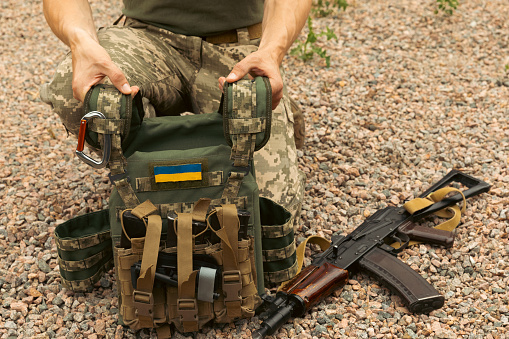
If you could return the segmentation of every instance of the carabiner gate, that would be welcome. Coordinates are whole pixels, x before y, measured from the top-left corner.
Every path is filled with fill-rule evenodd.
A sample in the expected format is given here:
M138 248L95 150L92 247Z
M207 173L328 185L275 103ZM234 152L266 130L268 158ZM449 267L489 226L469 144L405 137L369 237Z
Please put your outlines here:
M103 134L103 156L101 161L97 161L83 153L84 146L85 142L85 136L88 120L95 118L107 119L101 112L95 111L91 111L82 117L80 124L78 139L78 144L76 150L76 155L84 162L92 167L97 168L102 168L106 167L109 161L111 153L111 135L107 134Z

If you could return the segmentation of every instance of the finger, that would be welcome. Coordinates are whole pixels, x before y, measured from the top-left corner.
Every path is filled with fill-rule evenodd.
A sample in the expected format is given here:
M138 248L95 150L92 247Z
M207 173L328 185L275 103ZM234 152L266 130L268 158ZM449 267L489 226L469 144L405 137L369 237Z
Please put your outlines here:
M83 102L85 98L87 93L90 89L95 83L92 83L88 85L81 84L76 81L73 81L72 83L73 97L81 102Z
M225 77L221 77L218 79L219 85L219 87L222 92L223 92L224 83L226 79Z
M137 95L140 90L141 89L137 86L131 86L131 95L133 98Z

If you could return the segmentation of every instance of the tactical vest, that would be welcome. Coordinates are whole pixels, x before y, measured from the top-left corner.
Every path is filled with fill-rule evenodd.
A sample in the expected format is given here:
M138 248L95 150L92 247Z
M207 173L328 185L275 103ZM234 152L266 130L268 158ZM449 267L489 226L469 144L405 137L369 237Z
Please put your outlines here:
M109 166L110 179L114 186L109 202L109 209L77 217L57 226L55 231L62 282L67 288L81 292L90 290L114 262L119 294L121 321L133 329L156 328L161 338L169 335L169 323L182 332L196 331L210 321L222 323L253 316L267 285L290 280L298 271L291 213L273 201L259 196L253 166L253 153L265 145L270 135L271 117L271 90L268 79L259 77L254 80L245 80L226 85L219 112L207 114L143 118L141 102L121 94L112 86L99 85L90 90L85 100L87 113L82 120L77 152L81 159L93 167ZM83 153L84 140L103 151L102 160L97 161Z

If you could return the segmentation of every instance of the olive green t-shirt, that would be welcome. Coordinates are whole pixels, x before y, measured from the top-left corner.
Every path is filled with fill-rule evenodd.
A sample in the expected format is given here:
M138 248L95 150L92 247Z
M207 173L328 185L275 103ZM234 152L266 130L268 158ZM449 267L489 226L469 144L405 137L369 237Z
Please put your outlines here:
M246 27L261 22L263 15L263 0L222 0L218 1L202 0L123 0L124 4L123 14L127 16L171 31L178 34L198 36L209 36L237 28Z

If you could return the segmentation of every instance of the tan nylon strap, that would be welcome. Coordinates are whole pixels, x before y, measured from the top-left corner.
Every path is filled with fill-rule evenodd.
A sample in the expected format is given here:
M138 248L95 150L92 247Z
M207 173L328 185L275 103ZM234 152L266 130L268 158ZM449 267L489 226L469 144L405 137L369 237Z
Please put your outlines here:
M422 209L442 200L451 192L457 192L463 196L463 202L461 210L462 214L465 210L466 206L466 199L461 191L455 188L451 187L445 187L434 192L429 195L425 198L416 198L411 200L404 204L404 208L412 215L416 212Z
M156 328L157 339L168 339L172 337L172 330L170 325L168 324L166 324L162 326Z
M233 29L228 31L215 35L204 37L203 39L209 43L214 44L218 44L235 43L239 42L238 33L236 29ZM257 23L247 27L248 36L250 40L256 39L262 36L262 23ZM248 41L247 45L250 42Z
M152 204L150 200L146 200L146 201L139 205L134 208L131 212L132 214L140 219L142 219L152 214L157 214L158 210L156 206Z
M242 285L241 273L239 269L238 258L238 234L240 226L240 222L238 218L238 214L235 205L229 204L222 206L222 225L225 230L229 240L229 243L234 254L231 258L226 259L223 251L223 265L224 269L223 282L223 287L227 280L227 275L232 271L238 272L240 284L238 293L241 293ZM225 304L227 308L227 313L230 318L242 317L241 305L242 301L240 297L239 300L230 301L225 299ZM232 282L237 282L237 275L233 275ZM231 267L228 261L233 258L233 264Z
M193 270L192 263L193 244L192 231L192 214L188 213L177 213L177 227L176 231L177 235L177 261L178 283L178 292L179 298L185 298L194 297L194 289L191 297L190 292L182 290L182 284L189 279L189 277Z
M220 226L220 229L218 230L213 229L208 220L207 221L210 229L222 240L223 260L223 266L225 271L230 270L236 270L238 266L237 258L238 244L238 235L239 223L238 216L236 210L235 211L236 223L234 224L237 230L232 230L231 224L225 224L223 208L226 206L231 206L235 207L235 205L223 205L216 208L216 212ZM230 237L232 236L232 232L236 232L235 236L237 237L236 243L237 247L236 251L230 241ZM227 217L228 221L231 218Z
M146 233L140 272L137 282L137 288L135 292L135 296L141 299L134 299L135 302L141 303L148 312L141 312L138 305L138 318L143 327L153 327L153 298L152 293L157 263L162 226L162 221L159 215L152 214L148 216L147 229ZM144 218L148 212L157 210L148 199L147 201L132 210L133 215L140 216Z
M323 237L316 235L310 236L300 243L296 250L297 264L298 269L296 275L301 271L305 254L306 244L315 244L319 245L322 251L327 250L330 246L330 241L329 241ZM289 281L283 283L278 287L278 291L282 289Z
M193 210L192 216L193 220L202 222L206 222L207 213L211 202L211 199L207 198L202 198L197 202L195 204Z
M177 213L177 261L178 289L177 312L178 313L185 332L198 331L198 311L195 296L195 281L197 272L193 272L193 246L192 225L193 215L190 213Z
M404 204L404 208L412 215L418 211L444 199L449 194L452 192L457 192L463 196L463 203L461 209L456 205L448 207L434 213L436 216L443 218L448 218L450 219L434 227L435 228L452 232L459 224L461 220L461 213L465 211L466 207L466 198L460 190L452 187L445 187L432 193L425 198L416 198ZM410 246L421 243L423 242L412 240L407 245ZM401 245L398 241L390 245L395 248L399 248Z
M219 230L214 230L208 221L209 228L213 230L222 241L223 277L223 290L226 294L224 303L227 309L227 313L230 318L236 318L242 316L241 305L242 299L232 294L241 292L242 286L241 272L239 271L238 256L238 233L240 225L237 212L236 205L228 204L216 208L216 212L220 226ZM228 286L234 286L238 287L238 291L233 288ZM226 292L227 287L230 292Z
M223 227L226 231L229 241L229 243L234 254L234 261L232 266L228 267L225 266L225 270L228 269L238 269L238 234L240 226L240 220L239 222L236 206L232 204L227 204L222 206L222 223Z

